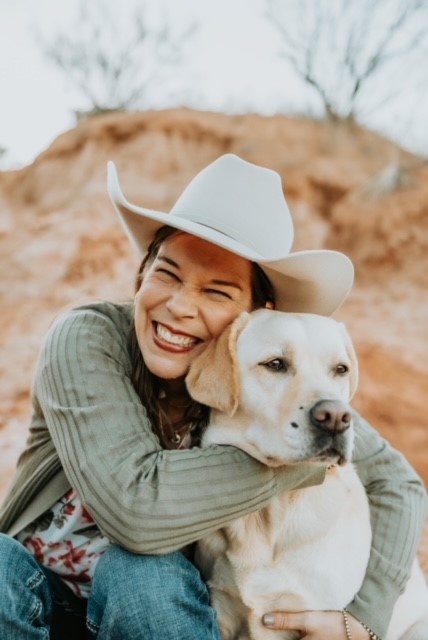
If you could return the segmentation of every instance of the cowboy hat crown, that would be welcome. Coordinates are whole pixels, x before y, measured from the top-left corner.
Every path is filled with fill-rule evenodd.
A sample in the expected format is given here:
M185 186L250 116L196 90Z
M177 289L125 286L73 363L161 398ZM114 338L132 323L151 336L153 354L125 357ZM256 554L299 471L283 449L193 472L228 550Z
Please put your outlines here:
M169 213L156 211L131 204L125 198L120 187L115 166L111 161L108 166L108 188L110 196L128 235L140 253L144 255L157 229L164 225L168 225L211 242L242 257L258 263L265 271L275 290L277 308L282 310L321 313L328 316L339 306L351 288L353 279L353 267L348 258L339 252L321 250L290 253L294 235L292 219L282 191L281 177L275 171L249 163L232 154L227 154L220 157L197 174L182 193Z

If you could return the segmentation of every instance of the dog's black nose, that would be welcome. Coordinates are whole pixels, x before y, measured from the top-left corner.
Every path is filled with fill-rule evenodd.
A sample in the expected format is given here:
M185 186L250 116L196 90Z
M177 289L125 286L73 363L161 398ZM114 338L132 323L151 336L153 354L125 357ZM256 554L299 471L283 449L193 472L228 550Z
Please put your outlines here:
M316 427L326 431L332 431L338 433L342 433L350 427L352 419L350 409L344 402L336 400L321 400L314 405L309 412L311 423Z

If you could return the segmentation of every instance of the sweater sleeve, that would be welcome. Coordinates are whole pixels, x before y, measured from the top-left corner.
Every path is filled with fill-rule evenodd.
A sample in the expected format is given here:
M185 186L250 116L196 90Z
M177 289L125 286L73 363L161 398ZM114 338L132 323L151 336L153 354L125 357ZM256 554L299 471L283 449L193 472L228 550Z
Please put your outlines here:
M266 467L236 448L216 446L180 451L164 451L149 424L146 412L131 383L131 365L126 345L129 322L122 321L117 307L101 305L97 307L74 310L58 320L47 336L36 372L33 391L35 403L44 419L66 475L102 531L109 539L135 553L163 553L178 549L233 520L264 506L280 491L296 489L321 483L326 472L308 465L289 469L285 472Z
M407 582L416 553L426 515L426 490L421 480L402 454L392 448L358 415L354 414L355 431L356 435L354 461L357 472L366 490L369 500L373 536L370 559L362 587L352 602L348 605L347 610L381 637L385 636L395 603Z

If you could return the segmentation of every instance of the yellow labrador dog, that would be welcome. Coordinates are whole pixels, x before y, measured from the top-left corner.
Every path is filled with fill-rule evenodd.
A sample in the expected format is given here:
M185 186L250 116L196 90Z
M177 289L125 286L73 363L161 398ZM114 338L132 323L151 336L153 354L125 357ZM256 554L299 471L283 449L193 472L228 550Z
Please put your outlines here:
M204 436L203 446L213 443L235 445L268 466L294 465L304 462L329 467L322 485L279 495L263 510L241 518L198 543L197 562L211 590L213 604L217 610L223 640L263 640L270 639L295 640L301 636L296 632L267 630L261 623L262 614L269 611L341 610L351 601L362 583L370 551L371 535L368 504L365 491L350 461L353 447L352 415L348 404L357 386L358 370L355 352L344 326L329 318L308 314L289 314L267 310L242 314L220 338L209 346L193 364L187 378L188 390L197 400L212 407L210 424ZM398 601L386 640L428 640L428 590L420 568L416 564L405 594Z

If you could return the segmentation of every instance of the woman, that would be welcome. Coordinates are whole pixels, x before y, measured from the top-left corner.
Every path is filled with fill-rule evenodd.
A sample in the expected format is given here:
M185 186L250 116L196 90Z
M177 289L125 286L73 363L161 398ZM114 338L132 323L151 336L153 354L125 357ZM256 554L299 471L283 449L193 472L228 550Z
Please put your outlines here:
M191 361L242 311L264 306L287 310L331 314L347 296L354 274L348 258L336 252L316 251L289 254L293 229L278 174L226 154L197 174L168 215L128 204L121 193L113 165L109 170L110 194L130 238L145 256L139 273L134 305L95 303L71 311L57 321L47 336L36 373L33 392L34 412L27 446L19 461L16 476L0 515L0 550L0 627L2 639L65 637L81 638L87 608L88 637L101 640L147 638L174 640L219 639L219 634L206 587L191 561L191 544L208 532L267 504L279 492L322 483L325 471L309 467L269 469L233 447L197 448L198 439L209 417L207 408L190 401L184 381ZM342 612L305 612L289 616L268 612L264 623L271 628L305 629L305 638L321 640L366 639L384 634L395 601L408 575L424 519L425 488L401 455L391 449L362 419L358 420L355 462L370 498L374 530L373 551L364 584L344 616Z

